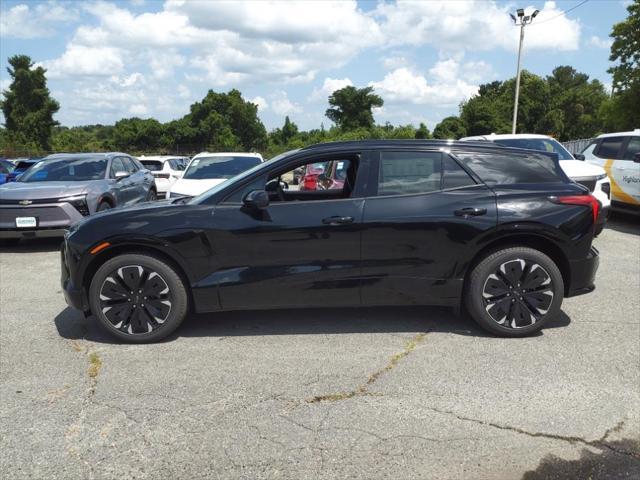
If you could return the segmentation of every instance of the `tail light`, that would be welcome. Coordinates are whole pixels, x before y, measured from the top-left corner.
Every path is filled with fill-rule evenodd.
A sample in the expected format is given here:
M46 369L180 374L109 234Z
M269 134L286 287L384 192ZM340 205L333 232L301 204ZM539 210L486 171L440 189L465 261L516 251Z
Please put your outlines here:
M154 177L159 178L168 179L170 178L170 174L168 173L155 173L155 172L153 173Z
M579 205L586 206L590 207L592 212L594 226L596 224L600 209L601 206L599 201L592 195L571 195L569 196L558 196L550 197L550 200L555 203L561 204L574 205Z

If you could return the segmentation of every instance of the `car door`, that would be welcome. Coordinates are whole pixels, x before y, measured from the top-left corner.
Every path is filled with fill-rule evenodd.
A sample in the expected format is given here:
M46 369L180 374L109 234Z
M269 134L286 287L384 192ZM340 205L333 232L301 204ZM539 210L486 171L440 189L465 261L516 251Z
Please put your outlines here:
M595 156L599 159L599 163L603 166L611 182L611 195L613 201L633 205L640 205L640 197L638 191L640 179L640 164L634 162L633 156L629 157L633 150L637 148L637 140L632 141L635 137L617 135L619 136L603 137L594 151ZM630 144L631 149L627 148Z
M497 222L495 195L488 187L475 181L450 155L438 151L382 150L372 164L371 188L365 204L362 231L362 304L367 305L422 304L457 305L462 280L459 273L474 247L473 242L481 233L495 227Z
M122 159L124 157L114 157L111 162L110 173L110 177L114 182L114 189L116 198L116 202L118 206L130 204L132 200L132 190L129 176L120 178L116 178L116 173L121 172L129 173Z
M122 157L123 162L130 175L127 180L130 188L131 203L141 202L146 200L150 185L150 181L147 177L148 170L140 167L129 157Z
M623 153L620 159L615 162L619 165L619 170L622 175L619 184L619 189L626 193L627 197L622 199L631 205L640 206L640 162L636 157L640 152L640 136L630 136L625 144Z
M222 309L338 305L358 305L360 301L359 293L361 224L364 202L358 186L366 176L366 159L361 153L350 155L347 161L354 162L350 182L339 191L298 192L292 185L285 192L271 193L271 203L264 210L251 210L240 204L243 197L249 190L264 189L268 185L284 185L282 178L292 177L292 171L301 164L288 166L285 172L270 173L271 177L262 177L236 191L216 207L212 220L216 226L208 234L216 255L215 272L207 281L218 286ZM308 163L319 160L311 156L300 161Z

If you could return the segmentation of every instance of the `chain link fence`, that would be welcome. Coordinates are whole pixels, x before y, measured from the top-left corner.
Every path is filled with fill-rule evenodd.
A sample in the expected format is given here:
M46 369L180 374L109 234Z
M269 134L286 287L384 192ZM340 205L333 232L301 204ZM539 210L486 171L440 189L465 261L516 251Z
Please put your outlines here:
M580 139L567 141L562 143L565 148L573 155L581 153L595 138L589 138L587 139Z

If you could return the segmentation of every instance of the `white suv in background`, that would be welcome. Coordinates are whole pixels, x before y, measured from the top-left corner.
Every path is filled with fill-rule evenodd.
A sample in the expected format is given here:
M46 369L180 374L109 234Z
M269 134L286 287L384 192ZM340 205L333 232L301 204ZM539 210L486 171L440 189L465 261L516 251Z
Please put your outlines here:
M154 175L158 198L165 198L171 187L183 174L189 161L188 157L172 156L141 156L137 159Z
M258 153L216 153L202 152L193 157L181 178L172 185L167 198L174 198L198 195L223 182L263 162L263 157Z
M604 217L611 203L611 185L604 168L575 159L567 149L556 140L549 136L537 134L491 134L461 138L461 140L489 141L509 147L539 150L558 154L560 166L569 178L587 187L590 191L601 203Z
M604 134L597 137L582 153L588 163L602 166L607 173L611 182L613 206L640 211L640 128L633 131Z

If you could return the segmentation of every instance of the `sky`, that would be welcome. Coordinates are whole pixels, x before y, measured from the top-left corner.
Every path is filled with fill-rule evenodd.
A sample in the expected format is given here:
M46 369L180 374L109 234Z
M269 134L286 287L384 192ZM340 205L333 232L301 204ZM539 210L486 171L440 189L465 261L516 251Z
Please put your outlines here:
M210 88L221 93L234 88L259 106L259 115L268 130L281 126L287 114L302 130L332 125L324 115L331 92L347 85L372 86L385 104L374 112L377 123L426 125L431 129L445 116L457 114L460 102L474 95L480 84L515 76L519 30L508 15L521 7L528 13L540 10L532 25L525 27L522 67L544 77L558 65L569 65L610 87L609 64L610 32L614 24L625 19L629 0L505 1L479 0L419 1L303 1L299 2L167 0L67 1L0 0L0 89L8 88L7 57L24 53L46 68L49 88L62 107L54 118L63 125L112 124L123 117L151 117L166 121L184 116L193 102L201 100Z

